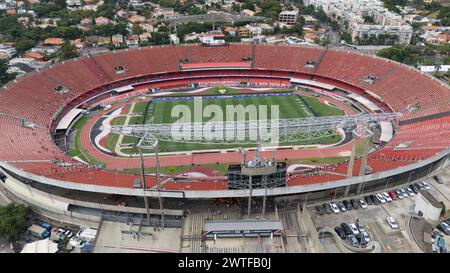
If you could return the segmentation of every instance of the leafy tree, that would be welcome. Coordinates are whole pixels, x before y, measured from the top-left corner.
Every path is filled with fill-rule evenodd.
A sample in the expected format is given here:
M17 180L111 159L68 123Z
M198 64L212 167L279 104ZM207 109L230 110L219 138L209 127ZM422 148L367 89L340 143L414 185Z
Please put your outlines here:
M326 38L322 40L321 43L322 46L326 46L332 43L332 41L328 38Z
M250 10L255 11L255 7L253 3L249 2L250 3L245 3L242 7L242 9L246 9Z
M170 42L169 37L169 33L165 32L155 32L151 34L153 35L152 36L149 40L149 43L152 44L156 45L169 44Z
M134 24L132 28L133 33L137 35L142 35L140 34L144 33L144 29L138 24Z
M415 65L417 62L417 57L415 53L414 55L413 49L414 48L410 46L406 46L398 45L398 44L391 47L380 50L377 55L381 57L387 58L395 61L412 65Z
M346 43L350 44L352 43L352 39L350 34L346 32L342 32L340 35L342 41L343 39Z
M11 203L6 206L0 206L0 237L8 240L12 239L16 237L23 231L26 226L27 222L27 218L31 211L30 208L24 205L20 204Z
M77 48L68 41L65 41L61 46L59 53L60 58L63 60L74 58L79 56L78 51L77 53Z
M333 19L330 23L330 27L335 31L338 31L340 28L338 22L334 20Z
M0 85L1 87L4 83L5 84L14 78L14 75L7 73L8 65L7 67L7 62L4 60L0 60Z
M316 11L315 15L318 20L322 22L326 22L328 21L328 17L327 15L321 7Z
M240 42L241 40L241 39L237 33L234 36L229 33L229 32L226 31L224 32L225 36L225 41L228 42Z
M16 48L18 52L22 53L34 47L37 43L36 41L28 39L18 39L20 40L16 40L15 44L15 48Z

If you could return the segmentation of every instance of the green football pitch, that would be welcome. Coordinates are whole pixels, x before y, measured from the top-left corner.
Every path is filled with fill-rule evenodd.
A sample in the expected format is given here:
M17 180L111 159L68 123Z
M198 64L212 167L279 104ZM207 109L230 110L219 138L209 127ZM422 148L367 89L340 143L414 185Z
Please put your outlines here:
M192 123L194 120L194 103L202 107L202 111L213 105L219 106L225 118L227 115L227 108L236 108L237 105L241 105L247 109L253 108L257 110L267 107L267 118L270 118L272 114L272 107L278 106L278 114L280 119L296 118L307 117L311 115L308 111L306 106L299 97L294 95L292 96L260 96L248 98L241 98L233 97L217 99L210 99L206 98L194 101L195 100L174 100L154 101L149 104L149 109L151 109L147 115L147 119L146 123L152 123L156 124L161 123L172 123L178 121L179 115L173 116L172 111L176 112L177 107L181 105L188 107L192 114ZM203 118L203 122L207 122L209 118ZM251 115L247 115L246 119L250 119Z
M260 110L262 105L267 107L267 120L272 116L272 106L278 106L278 115L276 118L282 119L299 118L321 116L343 115L345 113L341 110L321 103L315 98L307 97L302 97L295 95L290 95L286 96L264 96L242 97L231 96L224 98L213 98L203 97L201 100L201 106L202 110L212 105L218 106L221 110L223 114L223 118L227 118L227 108L234 107L241 104L244 108L253 107ZM135 104L133 113L139 113L143 116L131 119L131 124L154 123L152 124L171 123L176 122L179 118L174 109L180 106L190 110L191 114L191 121L194 122L194 104L199 109L200 102L194 102L193 98L185 99L181 99L172 98L165 100L158 99L148 102L139 102ZM161 152L168 152L198 150L236 148L236 144L225 145L223 144L201 144L179 143L164 141L159 142ZM293 143L280 143L280 145L330 144L338 142L342 137L334 135L317 139L305 141L300 141ZM137 138L125 136L122 141L122 144L135 144L139 141ZM137 153L136 148L123 148L121 152L128 153ZM211 118L203 118L202 122L206 122ZM247 115L245 119L251 119L251 115ZM255 145L242 145L244 147L253 146Z

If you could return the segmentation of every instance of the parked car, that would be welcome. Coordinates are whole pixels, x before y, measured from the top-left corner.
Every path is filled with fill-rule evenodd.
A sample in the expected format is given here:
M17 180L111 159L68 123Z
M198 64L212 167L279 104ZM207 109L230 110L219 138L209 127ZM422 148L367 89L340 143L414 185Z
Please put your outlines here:
M71 245L77 248L83 248L85 244L81 239L77 237L74 237L70 239L69 242Z
M336 214L340 212L339 207L333 202L331 203L330 204L332 211Z
M360 199L358 202L360 207L364 209L368 207L367 206L363 199Z
M427 182L422 182L422 183L426 190L429 190L431 188Z
M364 225L363 225L360 223L356 223L356 226L360 232L365 230Z
M442 222L436 227L440 230L445 234L448 235L450 235L450 226L449 224L445 222Z
M69 239L73 237L73 233L71 231L67 230L64 234L65 236L69 238Z
M379 194L376 195L376 197L379 201L381 204L387 203L386 202L386 201L383 195L379 193Z
M401 195L405 198L409 197L409 195L405 189L404 188L400 188L399 191L403 194Z
M433 176L433 178L436 182L440 184L444 184L444 183L443 179L439 176Z
M359 234L359 231L356 225L352 223L350 224L349 225L349 226L353 234L355 235Z
M324 210L322 206L318 205L315 207L315 208L318 215L320 215L320 216L324 214Z
M359 243L355 235L351 234L352 235L347 236L347 238L349 242L352 246L358 246L359 244Z
M334 231L335 229L335 231L341 239L344 239L342 240L346 239L346 235L344 229L342 227L336 226L338 227L335 227Z
M413 194L418 194L418 190L414 185L410 185L409 188L415 193Z
M362 230L360 234L361 234L360 238L361 237L360 241L362 245L368 244L371 240L370 235L366 232L368 231L363 230L363 232Z
M351 210L352 208L348 200L344 200L343 203L347 210Z
M353 234L352 231L347 223L341 223L340 227L341 225L341 227L344 231L345 235L351 235Z
M373 205L373 204L372 200L370 196L365 196L364 198L367 204L369 205Z
M383 192L380 194L382 194L386 201L387 202L392 202L392 199L387 192Z
M423 186L419 185L419 183L414 183L413 185L416 189L417 191L424 190Z
M61 236L63 236L66 231L66 230L62 228L58 228L58 229L57 233Z
M346 210L345 206L342 202L338 202L336 203L339 208L342 212L345 212Z
M380 205L381 203L379 199L374 195L369 196L371 197L372 201L375 205Z
M331 214L333 211L330 204L329 203L325 203L327 204L324 204L324 208L326 213L329 214Z
M414 196L416 194L410 187L406 187L406 191L408 192L409 196Z
M354 209L359 209L360 208L357 201L355 199L351 199L350 202Z
M40 226L44 228L48 231L50 232L52 229L52 225L48 223L44 223L46 222L42 223L41 224Z
M398 224L394 218L390 216L391 217L387 217L387 221L389 225L392 229L399 229L399 225Z
M395 191L397 195L397 196L399 199L403 199L404 198L403 194L401 190L397 190Z
M398 200L399 199L397 195L394 191L391 191L387 193L389 194L389 195L392 199L393 200Z

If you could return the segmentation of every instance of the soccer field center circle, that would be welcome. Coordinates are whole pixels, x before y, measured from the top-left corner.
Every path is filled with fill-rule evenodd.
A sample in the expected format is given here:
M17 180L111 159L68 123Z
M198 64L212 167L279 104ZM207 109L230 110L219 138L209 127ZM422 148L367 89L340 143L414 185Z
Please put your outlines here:
M370 171L364 176L359 176L360 158L356 158L354 174L347 178L348 160L352 142L337 146L279 150L275 152L276 160L291 164L308 165L301 172L286 178L286 186L267 190L268 194L276 196L309 193L326 196L337 188L350 185L352 193L363 182L375 188L392 178L389 182L422 176L444 165L448 156L450 97L448 86L407 66L376 57L339 50L307 47L234 44L226 47L208 48L195 45L145 48L113 52L70 60L25 76L7 85L0 93L1 131L0 166L6 177L6 187L26 201L31 197L25 193L23 181L29 181L33 190L59 195L51 187L98 194L118 194L126 196L143 196L142 188L135 188L135 181L141 178L136 171L140 166L139 158L121 158L99 152L92 144L89 134L82 134L85 128L92 128L95 119L87 119L84 127L72 128L87 109L94 113L93 107L103 104L113 104L115 109L129 105L126 101L144 95L152 88L162 91L182 90L193 85L252 88L290 88L294 84L317 94L322 101L327 100L339 108L353 107L368 112L399 112L404 115L392 122L392 127L386 124L380 125L375 133L375 143L367 161ZM160 195L171 198L212 198L248 196L248 190L228 190L225 174L211 166L241 162L242 154L234 150L218 153L188 153L184 155L166 155L161 157L161 167L166 168L179 166L163 185L160 192L155 191L156 180L151 168L156 165L154 157L145 157L144 164L149 169L146 195L155 197ZM76 154L69 154L66 132L79 129L82 150ZM201 176L193 176L182 181L175 176L187 172L208 174L208 180ZM262 151L262 157L273 157L273 151ZM74 203L68 198L64 198L62 208ZM196 66L185 66L179 61L185 59ZM260 197L264 194L261 189L255 189L253 194ZM309 61L317 62L314 67L308 66ZM251 62L242 60L253 55ZM85 164L76 159L90 162Z

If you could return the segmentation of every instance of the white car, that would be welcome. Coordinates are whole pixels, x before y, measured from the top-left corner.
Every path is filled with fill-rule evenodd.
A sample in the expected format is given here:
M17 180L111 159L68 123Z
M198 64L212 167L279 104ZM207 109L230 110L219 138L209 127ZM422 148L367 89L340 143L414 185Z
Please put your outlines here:
M361 238L364 238L362 239L366 242L364 243L369 243L371 240L370 235L366 232L368 231L363 230L362 232L361 230Z
M64 234L66 237L71 238L73 237L73 233L71 231L67 230Z
M392 199L387 192L383 192L382 194L386 201L388 202L392 202Z
M406 190L410 196L414 196L415 194L413 190L409 187L406 187Z
M429 184L426 182L422 182L422 185L426 188L424 189L429 190L430 188Z
M75 237L71 239L70 238L69 242L71 245L77 248L81 248L85 246L84 245L85 243L80 239Z
M360 205L363 209L367 208L367 204L365 203L363 199L361 199L358 201Z
M376 195L376 197L382 204L386 203L386 201L383 195L379 193L379 194Z
M387 221L389 225L392 229L399 229L399 226L395 219L392 217L387 217Z
M354 235L358 235L359 233L359 231L356 225L352 223L350 224L349 225L349 226L351 230Z
M330 205L334 213L336 214L340 212L339 207L334 203L330 203Z
M402 188L401 191L404 197L406 198L410 196L408 193L405 189L406 188Z
M399 199L403 199L404 198L403 194L401 190L395 190L395 192L397 196Z

